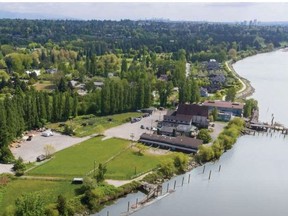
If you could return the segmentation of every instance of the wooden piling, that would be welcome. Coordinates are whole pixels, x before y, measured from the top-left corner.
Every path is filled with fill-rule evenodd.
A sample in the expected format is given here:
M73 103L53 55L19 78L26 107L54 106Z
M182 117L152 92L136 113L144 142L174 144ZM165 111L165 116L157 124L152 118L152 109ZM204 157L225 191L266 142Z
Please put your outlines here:
M136 198L136 209L138 206L138 198Z
M174 185L173 189L175 190L176 186L176 180L174 181Z
M221 165L219 165L219 173L221 170Z
M169 182L167 185L167 192L166 190L167 194L169 190Z
M189 174L188 181L189 184L190 182L190 178L191 174Z
M182 182L182 187L184 183L184 177L183 175Z
M109 211L107 211L107 216L109 216Z
M129 212L130 208L130 202L128 200L127 212Z
M209 181L211 178L211 171L210 169L209 176Z
M202 173L204 174L205 170L205 166L204 164L203 171Z

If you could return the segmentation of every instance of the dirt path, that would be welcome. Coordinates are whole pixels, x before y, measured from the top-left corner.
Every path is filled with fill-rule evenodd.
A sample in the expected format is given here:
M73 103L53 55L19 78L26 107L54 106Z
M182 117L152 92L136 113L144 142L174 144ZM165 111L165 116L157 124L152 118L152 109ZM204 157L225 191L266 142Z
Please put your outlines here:
M104 181L107 182L107 183L116 187L119 187L126 184L130 183L134 181L138 181L141 180L147 175L153 172L151 171L149 172L148 172L136 178L129 180L110 180L108 179Z

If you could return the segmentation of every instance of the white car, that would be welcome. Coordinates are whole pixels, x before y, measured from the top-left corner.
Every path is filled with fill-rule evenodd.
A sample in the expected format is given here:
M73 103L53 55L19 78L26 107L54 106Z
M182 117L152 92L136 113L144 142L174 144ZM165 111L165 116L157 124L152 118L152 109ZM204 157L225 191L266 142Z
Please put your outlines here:
M47 130L43 132L42 131L42 136L46 137L53 136L53 132L51 130Z

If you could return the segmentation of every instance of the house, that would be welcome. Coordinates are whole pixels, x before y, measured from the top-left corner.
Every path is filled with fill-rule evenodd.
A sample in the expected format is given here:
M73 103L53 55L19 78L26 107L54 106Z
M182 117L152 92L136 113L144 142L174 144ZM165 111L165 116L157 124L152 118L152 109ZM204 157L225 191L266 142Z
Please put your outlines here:
M179 104L177 111L172 112L171 114L167 112L167 115L164 115L164 119L163 121L164 123L168 123L176 125L180 124L185 125L191 125L193 124L199 127L202 127L207 128L209 123L208 120L208 108L197 104Z
M213 70L219 70L220 68L220 64L214 59L210 59L210 61L206 64L206 68L208 71Z
M58 72L58 69L54 68L49 68L51 69L46 69L46 73L53 74Z
M32 71L27 70L27 71L24 72L29 75L33 73L35 73L38 77L40 74L40 70L30 70Z
M222 101L205 101L202 105L208 107L209 113L215 108L217 109L219 113L229 113L234 116L237 116L242 117L244 105L243 103L234 102Z
M208 97L208 92L207 88L205 88L201 87L200 89L200 93L201 97Z
M198 151L198 147L202 144L203 144L203 141L198 139L181 136L175 137L170 137L161 135L151 134L147 134L145 133L140 136L139 142L141 142L147 145L151 145L157 147L158 147L179 151L190 153L195 153Z
M102 89L102 88L104 85L104 83L100 81L97 81L93 82L93 83L97 90L98 89Z

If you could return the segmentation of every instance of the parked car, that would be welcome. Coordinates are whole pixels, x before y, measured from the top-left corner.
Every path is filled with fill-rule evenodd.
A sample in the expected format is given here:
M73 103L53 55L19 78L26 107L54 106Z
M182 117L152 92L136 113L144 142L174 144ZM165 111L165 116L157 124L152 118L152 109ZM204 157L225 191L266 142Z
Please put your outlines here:
M46 156L43 154L40 155L36 158L37 162L40 162L46 159Z
M141 125L140 128L143 129L144 129L144 125Z
M148 130L150 130L150 128L148 127L145 128Z

